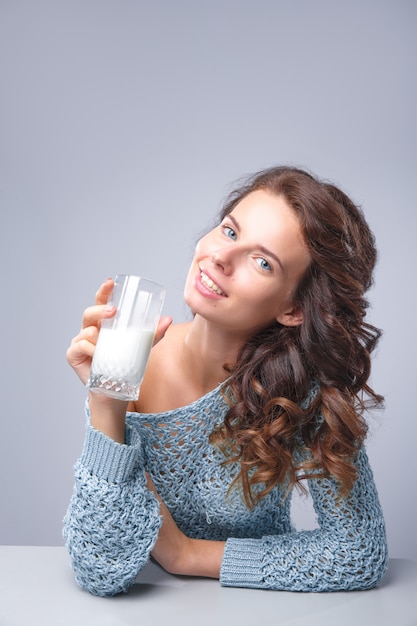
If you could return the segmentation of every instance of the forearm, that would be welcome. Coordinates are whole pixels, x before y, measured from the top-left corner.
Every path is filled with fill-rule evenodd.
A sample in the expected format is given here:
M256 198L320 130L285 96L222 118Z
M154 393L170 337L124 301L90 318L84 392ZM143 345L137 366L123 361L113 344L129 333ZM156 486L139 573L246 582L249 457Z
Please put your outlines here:
M151 550L157 538L161 521L158 502L146 486L140 440L136 432L128 426L125 446L116 443L91 426L88 426L82 455L75 468L75 482L73 494L64 522L64 535L77 581L82 587L97 595L112 595L126 590L149 559Z
M219 578L221 565L223 557L225 542L190 538L180 531L170 512L157 493L151 478L147 475L147 487L157 498L160 504L160 511L162 518L162 525L159 531L158 538L152 552L152 556L168 572L174 574Z
M369 589L378 584L385 573L388 557L384 521L375 486L365 451L361 450L356 461L358 472L358 479L347 500L340 497L338 483L332 478L309 480L309 487L317 515L319 528L307 531L292 532L249 539L230 538L227 542L222 563L220 580L223 585L266 588L288 591L331 591Z
M220 579L220 570L225 546L225 542L221 541L217 541L192 539L183 535L182 541L174 548L172 544L170 549L164 549L158 541L152 553L153 556L169 573L190 576L196 576Z
M220 570L224 552L225 542L221 541L217 541L190 539L190 549L185 574L190 575L207 577L220 579Z

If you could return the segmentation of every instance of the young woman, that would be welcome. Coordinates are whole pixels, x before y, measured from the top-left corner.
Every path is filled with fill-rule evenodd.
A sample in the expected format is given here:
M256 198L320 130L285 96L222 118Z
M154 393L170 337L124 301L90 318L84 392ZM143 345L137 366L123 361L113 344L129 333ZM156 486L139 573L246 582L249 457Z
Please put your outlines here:
M387 566L387 549L383 516L364 447L366 431L365 408L382 404L382 398L369 387L370 357L381 333L365 321L367 302L363 296L371 284L376 255L374 240L361 212L341 190L297 168L277 167L256 174L228 198L218 226L199 240L185 285L185 299L194 316L191 322L172 326L170 317L162 317L138 401L130 404L90 392L86 438L81 459L77 462L74 492L65 520L64 533L78 583L93 593L106 596L127 590L151 556L170 573L219 578L222 585L301 591L368 589L379 583ZM84 384L87 379L101 320L116 313L106 304L114 282L110 278L98 290L95 306L85 309L81 331L68 348L67 359ZM291 490L302 485L306 479L318 518L318 529L296 532L290 522Z

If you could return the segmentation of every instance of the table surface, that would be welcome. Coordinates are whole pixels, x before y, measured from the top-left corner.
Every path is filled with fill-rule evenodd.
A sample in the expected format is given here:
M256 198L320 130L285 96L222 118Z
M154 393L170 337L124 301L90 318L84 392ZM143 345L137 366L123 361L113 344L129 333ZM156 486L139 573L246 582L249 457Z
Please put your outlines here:
M174 576L167 574L153 562L148 564L128 593L110 598L95 597L76 586L65 547L13 546L0 546L0 626L128 626L132 625L173 626L288 626L417 626L417 562L403 559L390 559L388 571L380 587L369 591L320 593L296 593L223 587L215 580Z

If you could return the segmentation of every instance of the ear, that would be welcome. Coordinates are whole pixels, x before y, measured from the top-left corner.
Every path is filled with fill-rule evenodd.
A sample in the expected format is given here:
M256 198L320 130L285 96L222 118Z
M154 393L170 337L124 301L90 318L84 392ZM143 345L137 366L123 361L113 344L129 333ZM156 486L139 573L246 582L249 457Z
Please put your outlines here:
M279 323L285 326L297 326L302 323L304 318L302 310L299 305L295 305L293 308L280 314L276 319Z

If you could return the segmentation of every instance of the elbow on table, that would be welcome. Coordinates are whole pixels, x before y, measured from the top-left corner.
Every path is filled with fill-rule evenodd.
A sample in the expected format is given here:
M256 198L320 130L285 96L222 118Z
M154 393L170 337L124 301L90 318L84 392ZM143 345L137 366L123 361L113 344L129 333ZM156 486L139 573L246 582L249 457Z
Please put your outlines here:
M91 545L72 542L67 540L66 547L70 557L70 564L77 584L84 590L94 595L104 597L113 596L127 591L133 584L136 578L138 571L136 570L137 564L132 562L128 568L127 558L123 563L122 568L120 560L115 559L110 556L92 549Z
M386 573L388 566L388 553L385 543L374 557L370 557L366 573L364 576L364 584L363 589L371 589L379 585L382 581Z
M124 578L115 572L109 571L100 571L100 568L78 566L72 561L72 567L77 584L84 590L96 596L105 597L111 597L128 591L134 582L137 574L126 575Z
M363 538L362 545L362 550L350 552L350 558L346 559L343 568L344 576L346 583L345 590L369 590L379 585L384 577L388 566L388 551L385 536L379 536L381 537Z

